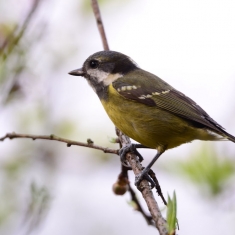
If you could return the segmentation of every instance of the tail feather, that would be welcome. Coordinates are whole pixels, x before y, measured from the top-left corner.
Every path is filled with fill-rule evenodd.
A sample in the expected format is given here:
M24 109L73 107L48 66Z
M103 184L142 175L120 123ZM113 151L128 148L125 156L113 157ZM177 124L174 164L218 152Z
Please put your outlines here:
M224 131L223 131L227 139L235 143L235 137L232 135Z

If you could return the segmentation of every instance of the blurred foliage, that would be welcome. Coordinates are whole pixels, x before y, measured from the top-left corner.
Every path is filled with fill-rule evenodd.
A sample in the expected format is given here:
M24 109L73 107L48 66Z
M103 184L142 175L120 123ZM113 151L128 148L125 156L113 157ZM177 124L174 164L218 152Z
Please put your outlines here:
M166 169L170 170L171 172L182 176L187 179L188 179L198 186L209 196L218 196L222 194L226 190L233 187L229 187L230 182L231 178L235 176L235 162L228 157L224 156L218 156L218 153L212 148L205 144L196 152L191 155L187 160L183 161L172 162L172 163L168 168L166 165Z
M24 171L25 167L26 167L28 162L26 157L18 156L17 158L12 160L13 161L8 161L4 164L2 165L1 170L4 174L6 178L16 180L14 179L19 179L19 175L23 173L21 172Z
M32 0L19 7L18 10L29 9L23 14L16 15L9 20L7 17L1 17L0 22L0 107L1 111L5 111L7 119L12 124L11 128L20 127L25 129L25 132L33 130L40 123L42 124L40 128L47 129L52 120L48 114L49 106L43 99L38 100L36 105L26 104L26 100L31 94L26 90L30 88L33 92L34 87L29 85L32 79L30 75L34 69L31 63L32 56L35 52L35 45L41 43L44 27L40 27L41 21L39 20L38 24L33 33L27 33L33 28L32 23L35 19L36 13L40 10L41 0ZM55 169L55 160L57 149L52 149L51 145L44 144L43 147L39 145L33 145L29 143L24 144L11 143L11 147L6 151L1 151L0 162L0 200L3 202L0 208L0 233L2 234L11 231L11 226L5 229L12 220L16 223L23 222L24 229L29 231L37 227L45 218L46 212L50 203L50 192L47 188L50 184L53 178L48 173L52 174ZM37 183L40 172L45 178L43 186L38 186ZM7 9L11 10L11 6L7 7L7 2L0 1L0 10ZM67 131L64 127L60 126L61 131ZM57 128L58 123L55 123L52 128ZM69 124L65 122L67 128ZM38 167L33 169L34 165Z
M0 76L0 90L1 94L0 105L6 103L21 92L20 76L28 70L27 65L27 54L31 51L27 49L31 44L35 42L33 38L24 38L24 40L21 40L24 36L28 27L32 20L35 13L39 6L40 0L34 0L28 13L24 19L19 22L11 23L13 22L0 22Z
M26 175L25 173L30 165L27 156L18 156L18 157L1 165L0 171L1 173L1 186L0 197L2 202L4 202L0 208L0 226L4 225L11 217L14 214L18 211L25 210L24 206L28 207L26 214L25 212L24 221L28 223L28 228L32 226L32 222L34 224L33 227L36 227L39 223L41 219L42 215L44 215L48 206L50 196L48 191L44 186L38 187L35 182L31 183L30 191L27 195L29 196L29 200L25 200L24 195L19 190L18 185L22 189L28 186L28 182L24 180ZM21 204L21 200L28 202Z
M28 223L27 229L29 234L31 231L36 229L44 219L46 214L48 211L51 198L50 194L48 190L45 186L39 186L34 182L32 182L30 188L30 198L29 202L28 207L25 214L24 223Z
M0 225L4 224L7 220L12 214L12 213L18 209L18 202L17 197L20 196L15 193L13 193L15 188L17 188L17 186L20 181L20 180L22 173L26 167L28 161L25 157L19 156L18 158L11 161L6 162L5 164L1 164L0 170L1 174L1 188L0 195L1 201L5 201L4 202L0 208Z

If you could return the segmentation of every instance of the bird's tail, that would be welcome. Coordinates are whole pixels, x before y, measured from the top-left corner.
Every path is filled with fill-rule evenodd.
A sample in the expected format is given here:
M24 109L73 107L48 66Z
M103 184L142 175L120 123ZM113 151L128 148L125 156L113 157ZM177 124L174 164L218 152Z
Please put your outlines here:
M224 135L225 134L227 139L235 143L235 137L232 135L224 131Z

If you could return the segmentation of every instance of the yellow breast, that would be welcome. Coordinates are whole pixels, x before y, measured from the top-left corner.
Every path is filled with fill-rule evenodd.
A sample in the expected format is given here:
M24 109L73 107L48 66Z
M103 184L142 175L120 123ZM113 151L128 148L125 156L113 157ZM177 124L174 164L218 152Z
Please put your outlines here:
M108 98L105 100L100 99L108 115L116 127L131 138L142 144L151 148L161 148L165 149L173 148L180 145L191 141L197 139L212 140L212 137L208 135L207 131L203 129L198 129L191 126L187 121L188 120L183 119L163 110L130 100L123 97L110 85L108 89Z

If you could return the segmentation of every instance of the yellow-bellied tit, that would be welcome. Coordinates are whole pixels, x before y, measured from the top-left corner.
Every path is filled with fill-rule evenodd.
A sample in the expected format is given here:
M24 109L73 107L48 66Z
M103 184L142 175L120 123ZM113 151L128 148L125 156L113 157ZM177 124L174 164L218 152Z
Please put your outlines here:
M129 151L134 149L136 152L136 147L149 147L157 150L157 153L150 163L136 179L137 186L143 178L147 178L152 184L152 179L149 179L148 172L154 163L164 151L192 141L196 139L201 140L229 140L235 143L235 137L225 131L223 127L214 120L198 105L192 100L177 90L155 75L148 72L142 69L129 57L121 53L113 51L101 51L89 56L84 63L82 68L71 71L69 75L81 76L85 77L88 82L100 99L102 104L108 115L117 128L118 128L125 134L140 143L141 145L133 144L119 151L121 159L125 159L125 154Z

